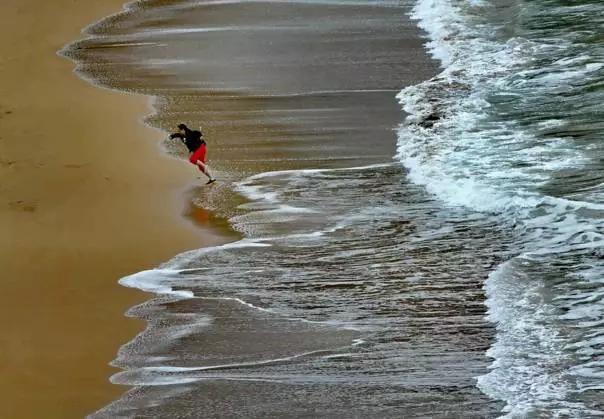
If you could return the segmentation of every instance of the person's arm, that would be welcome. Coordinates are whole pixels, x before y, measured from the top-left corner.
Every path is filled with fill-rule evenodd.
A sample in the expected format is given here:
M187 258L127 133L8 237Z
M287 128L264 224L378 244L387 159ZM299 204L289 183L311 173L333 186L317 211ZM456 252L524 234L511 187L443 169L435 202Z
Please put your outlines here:
M180 139L182 143L186 145L186 140L185 142L186 136L181 133L172 133L174 134L170 134L170 139L178 138Z

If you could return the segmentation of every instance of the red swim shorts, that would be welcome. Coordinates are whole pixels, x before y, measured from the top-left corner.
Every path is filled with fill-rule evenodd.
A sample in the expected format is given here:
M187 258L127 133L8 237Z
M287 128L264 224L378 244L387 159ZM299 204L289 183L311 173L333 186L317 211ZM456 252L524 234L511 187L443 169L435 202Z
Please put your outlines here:
M192 153L189 159L189 160L192 164L196 164L197 161L200 160L204 163L205 163L206 151L206 145L202 144L199 148Z

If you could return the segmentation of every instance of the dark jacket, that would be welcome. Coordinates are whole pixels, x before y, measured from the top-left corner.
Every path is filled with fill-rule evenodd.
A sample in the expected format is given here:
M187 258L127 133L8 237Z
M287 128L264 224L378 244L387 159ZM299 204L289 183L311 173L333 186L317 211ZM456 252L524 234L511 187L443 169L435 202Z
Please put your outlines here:
M186 146L190 152L196 151L201 145L206 142L202 139L203 135L201 131L193 130L188 129L190 128L184 128L185 134L180 133L174 133L170 135L171 139L175 138L179 138Z

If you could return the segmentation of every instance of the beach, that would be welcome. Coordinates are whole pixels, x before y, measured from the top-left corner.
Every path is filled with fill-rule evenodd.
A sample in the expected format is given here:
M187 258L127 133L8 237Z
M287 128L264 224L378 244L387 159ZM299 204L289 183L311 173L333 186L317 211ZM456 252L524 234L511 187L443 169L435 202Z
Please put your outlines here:
M152 126L166 130L180 122L202 128L210 151L210 164L219 180L212 188L196 188L193 201L228 221L243 238L225 247L202 248L171 257L158 268L123 277L120 283L156 294L128 313L147 322L147 328L121 348L112 364L123 370L111 377L113 383L130 387L121 397L91 415L97 419L121 416L184 417L342 417L461 416L470 411L487 418L502 407L475 388L475 377L488 371L486 353L495 333L486 322L482 282L499 259L507 234L490 219L446 207L406 178L406 171L396 160L404 114L396 96L403 87L415 85L437 74L438 67L426 54L421 33L408 15L413 2L288 1L284 2L152 2L135 3L124 13L110 17L87 29L92 38L71 45L64 53L78 63L82 76L102 86L154 96L155 113L147 120ZM182 149L165 142L171 155L182 155Z
M185 417L474 418L497 417L602 417L603 219L602 115L601 2L536 1L528 5L509 0L462 2L451 0L288 0L232 1L142 0L121 7L120 2L26 1L0 7L4 40L0 61L0 230L0 261L5 284L1 299L2 417L46 418ZM211 185L187 161L183 144L166 138L179 122L204 132L209 164L218 181Z
M2 267L3 289L0 297L2 374L0 416L16 418L55 418L82 417L118 396L122 390L110 384L107 378L117 370L108 365L119 347L143 328L144 323L123 317L129 306L144 300L144 295L119 286L116 281L126 274L155 266L175 254L188 249L228 241L223 228L214 228L207 212L191 209L185 196L197 175L187 164L165 156L158 145L164 134L144 126L140 121L150 111L149 98L96 88L73 74L74 63L56 54L64 45L81 37L82 28L98 19L120 10L123 1L26 1L4 2L0 5L2 42L0 57L0 200L0 263Z

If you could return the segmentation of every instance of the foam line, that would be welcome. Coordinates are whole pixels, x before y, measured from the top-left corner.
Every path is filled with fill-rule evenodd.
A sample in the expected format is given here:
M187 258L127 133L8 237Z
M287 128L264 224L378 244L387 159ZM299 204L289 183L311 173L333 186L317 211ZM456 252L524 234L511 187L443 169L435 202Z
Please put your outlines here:
M178 266L186 265L203 255L220 251L242 248L263 247L268 247L273 246L269 243L264 243L262 239L242 239L237 241L217 246L191 250L180 254L176 256L169 261L161 265L160 268L167 268L179 271Z
M162 270L147 270L124 277L119 280L119 284L125 287L140 289L146 292L153 293L160 295L170 295L179 298L191 298L194 296L191 291L183 290L174 291L172 287L162 283L163 279L164 278L158 277L158 273Z
M290 361L296 359L312 355L332 352L332 350L327 350L316 350L294 355L287 357L264 360L229 364L225 364L201 367L177 367L165 366L143 367L139 369L147 372L168 373L174 373L193 372L240 368L260 366Z
M307 174L336 172L347 171L357 171L378 168L390 167L400 165L397 161L390 163L385 163L362 166L343 168L335 168L313 169L297 169L265 172L253 175L245 179L242 183L252 180L262 179L264 178L284 175L297 174L303 175Z
M201 299L210 300L220 300L235 301L241 304L260 311L269 313L274 314L272 310L253 305L253 304L247 302L239 298L233 297L200 297Z

